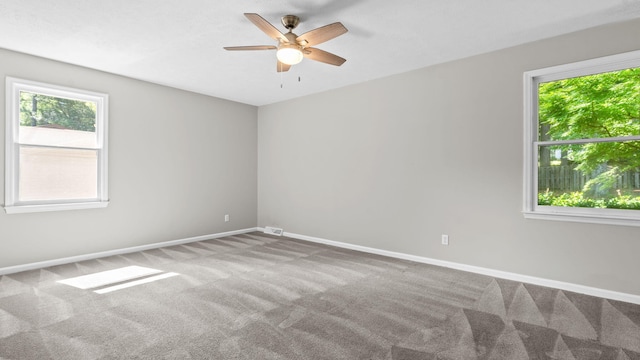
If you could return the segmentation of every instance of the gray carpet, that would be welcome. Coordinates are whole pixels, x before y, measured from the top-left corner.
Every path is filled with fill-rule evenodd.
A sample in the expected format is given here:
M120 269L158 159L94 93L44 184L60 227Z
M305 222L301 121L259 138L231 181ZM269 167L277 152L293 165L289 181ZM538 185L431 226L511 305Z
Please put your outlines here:
M256 233L247 234L0 276L0 359L389 359L393 360L460 359L590 359L640 360L640 306L421 264ZM180 275L103 294L63 284L56 281L136 265Z

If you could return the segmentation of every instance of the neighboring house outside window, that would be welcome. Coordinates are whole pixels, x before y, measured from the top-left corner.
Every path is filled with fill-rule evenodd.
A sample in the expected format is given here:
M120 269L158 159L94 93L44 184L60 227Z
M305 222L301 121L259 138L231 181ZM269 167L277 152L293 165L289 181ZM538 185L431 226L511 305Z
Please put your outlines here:
M106 207L108 203L107 174L107 121L108 95L8 77L6 81L6 107L5 211L10 214L15 213L81 209Z
M524 76L525 109L524 210L525 217L541 219L629 225L640 225L640 51L526 72Z

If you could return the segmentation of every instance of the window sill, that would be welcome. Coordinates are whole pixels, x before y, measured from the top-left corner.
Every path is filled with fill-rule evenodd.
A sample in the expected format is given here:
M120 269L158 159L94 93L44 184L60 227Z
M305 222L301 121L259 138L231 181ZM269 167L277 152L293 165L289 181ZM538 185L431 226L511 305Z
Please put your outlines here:
M14 214L27 213L42 212L57 211L76 210L102 208L106 208L110 201L94 201L92 202L66 203L62 204L47 204L6 206L4 207L6 214Z
M574 209L564 208L560 208L556 210L552 207L545 207L544 210L528 211L523 211L523 215L527 219L562 221L585 223L630 226L640 226L640 210L607 210L616 213L612 214L591 213L585 209L579 208Z

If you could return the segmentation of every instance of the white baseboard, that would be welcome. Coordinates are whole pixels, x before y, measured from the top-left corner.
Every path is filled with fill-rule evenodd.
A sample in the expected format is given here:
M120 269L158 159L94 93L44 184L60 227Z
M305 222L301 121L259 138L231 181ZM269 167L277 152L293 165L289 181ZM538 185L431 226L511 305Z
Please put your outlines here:
M42 268L95 259L105 257L125 254L159 248L184 244L194 242L247 233L251 232L258 231L258 227L219 233L199 236L169 241L112 250L94 253L75 256L39 262L0 268L0 275L3 275Z
M294 233L284 232L284 236L296 239L358 251L438 266L490 276L493 277L570 291L603 298L631 303L640 304L640 296L636 295L570 283L507 272L503 271L441 260L357 245L314 237ZM206 235L119 249L82 255L26 264L0 268L0 275L8 274L54 266L105 257L130 253L206 240L258 231L264 232L263 227L255 227L221 233Z
M475 266L407 254L340 242L314 237L292 233L284 232L283 236L297 239L312 242L369 253L422 263L475 273L503 279L526 283L579 293L608 299L621 301L640 305L640 296L576 284L530 276ZM257 228L261 231L262 228Z

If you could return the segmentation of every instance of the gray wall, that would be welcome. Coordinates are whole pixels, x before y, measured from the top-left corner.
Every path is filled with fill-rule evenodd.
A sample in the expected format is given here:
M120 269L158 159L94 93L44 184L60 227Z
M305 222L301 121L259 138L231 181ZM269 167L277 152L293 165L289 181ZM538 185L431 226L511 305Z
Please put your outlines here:
M522 215L523 110L522 81L524 71L606 55L640 49L640 24L640 20L593 29L427 68L304 98L258 108L258 226L281 226L288 232L443 260L640 295L640 258L640 228L535 220L525 220ZM446 247L439 244L441 234L450 234L450 245Z
M257 155L257 108L250 106L178 90L8 51L0 50L0 114L4 114L5 93L4 78L10 76L107 93L110 97L109 140L109 192L111 203L106 209L6 215L0 210L0 268L10 266L209 234L256 227ZM5 128L3 124L0 128L0 138L5 139ZM224 224L224 214L230 214L231 221ZM4 144L0 149L0 157L4 163ZM0 188L4 190L4 175L0 179Z

